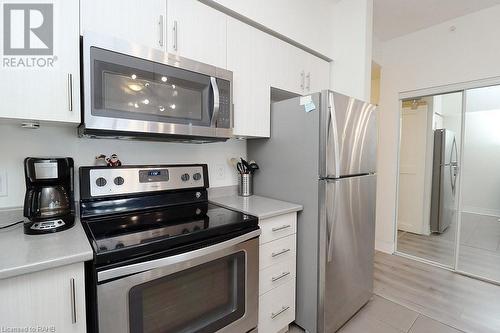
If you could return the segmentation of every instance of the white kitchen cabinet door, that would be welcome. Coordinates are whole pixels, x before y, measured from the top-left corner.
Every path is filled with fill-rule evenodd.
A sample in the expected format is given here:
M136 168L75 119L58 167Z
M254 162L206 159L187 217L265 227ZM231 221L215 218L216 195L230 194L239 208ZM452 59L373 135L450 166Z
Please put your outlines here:
M311 54L307 54L308 60L306 64L306 69L305 86L304 93L306 94L318 92L322 90L329 89L330 73L330 64L326 61Z
M273 68L270 73L271 77L271 85L276 88L302 95L304 93L307 58L305 52L285 42L273 37L274 39L274 47L272 55Z
M137 44L165 51L166 37L166 0L81 0L81 33L83 34L87 30L125 40Z
M167 0L167 27L167 51L177 55L221 68L226 68L226 32L227 16L224 14L195 0Z
M234 135L242 137L270 137L270 94L269 73L271 69L270 54L262 51L272 47L272 41L268 35L235 19L228 18L227 31L227 68L233 72Z
M0 117L4 118L69 123L80 123L80 90L79 39L79 0L54 0L52 8L47 11L39 11L34 17L44 20L48 12L53 12L53 35L39 38L32 33L29 36L29 43L23 39L24 33L18 33L16 38L11 39L12 47L22 47L26 49L34 45L38 48L45 48L53 37L53 53L46 55L5 55L0 68ZM10 10L11 29L23 29L23 10L14 10L15 14ZM27 5L25 0L12 0L9 4L29 6L36 6L39 1L32 1ZM43 24L51 24L50 19L46 19ZM22 59L29 66L21 66ZM3 42L1 54L5 53Z
M84 274L84 263L78 263L70 265L0 280L0 321L3 329L7 329L24 328L28 327L29 332L49 332L86 333L85 291ZM46 330L37 330L39 327Z

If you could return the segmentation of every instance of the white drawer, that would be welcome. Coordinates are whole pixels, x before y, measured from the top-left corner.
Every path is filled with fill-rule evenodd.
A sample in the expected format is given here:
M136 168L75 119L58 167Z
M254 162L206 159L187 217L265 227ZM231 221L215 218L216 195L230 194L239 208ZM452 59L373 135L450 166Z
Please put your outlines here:
M259 314L258 331L265 333L274 333L278 332L295 320L295 278L286 283L266 293L259 298Z
M264 269L259 272L259 296L271 290L288 282L296 277L296 260L290 260L285 262L284 262L273 265Z
M259 225L261 229L261 234L259 239L260 245L286 236L296 233L297 216L296 212L287 214L281 215L259 221Z
M293 234L286 237L278 239L274 241L266 243L260 246L259 251L259 269L261 270L275 264L289 261L296 260L296 234Z

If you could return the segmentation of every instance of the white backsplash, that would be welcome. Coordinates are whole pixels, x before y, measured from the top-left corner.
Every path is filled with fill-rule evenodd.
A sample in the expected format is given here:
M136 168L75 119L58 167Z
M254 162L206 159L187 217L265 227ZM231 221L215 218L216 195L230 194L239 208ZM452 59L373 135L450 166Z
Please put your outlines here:
M7 196L0 196L0 208L23 206L25 187L23 164L24 158L30 156L72 157L75 162L75 179L77 179L78 166L93 165L95 156L99 154L104 154L108 156L114 152L118 155L123 164L166 164L189 163L207 163L209 167L209 179L211 187L229 186L237 184L237 176L229 162L230 157L246 157L246 142L242 140L232 140L222 143L196 144L102 139L87 139L77 138L76 127L64 126L52 126L42 125L40 129L22 129L19 124L0 124L0 176L7 174ZM75 180L75 195L77 200L79 191L78 182ZM222 175L216 171L223 167Z

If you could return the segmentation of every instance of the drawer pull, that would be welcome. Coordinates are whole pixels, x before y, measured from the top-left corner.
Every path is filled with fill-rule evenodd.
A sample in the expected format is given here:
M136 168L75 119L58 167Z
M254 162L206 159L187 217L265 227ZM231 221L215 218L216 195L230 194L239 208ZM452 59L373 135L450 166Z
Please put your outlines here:
M283 230L291 227L291 225L283 225L283 226L272 228L273 233L274 232Z
M272 279L272 282L275 282L291 274L289 273L291 272L283 272L283 273L277 276L273 277L272 277L271 281Z
M271 318L274 319L286 311L291 307L287 306L283 306L282 309L275 313L273 313L271 314Z
M77 319L76 300L76 293L75 280L76 279L72 278L70 280L70 290L71 310L71 315L72 323L76 325Z
M275 253L273 251L272 256L273 258L286 253L290 251L290 249L284 249L280 251Z

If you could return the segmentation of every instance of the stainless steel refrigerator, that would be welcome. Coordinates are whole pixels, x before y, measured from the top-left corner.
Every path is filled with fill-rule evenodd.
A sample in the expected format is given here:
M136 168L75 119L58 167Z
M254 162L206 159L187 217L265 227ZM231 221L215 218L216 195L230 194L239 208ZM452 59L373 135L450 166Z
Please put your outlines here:
M376 186L376 149L377 135L375 106L332 91L325 91L308 96L298 97L271 104L271 139L248 140L248 157L258 162L261 170L254 177L254 193L301 204L305 207L298 215L297 232L297 282L296 323L310 333L335 332L357 312L372 297Z
M431 232L436 233L443 233L450 225L454 219L456 210L455 199L458 165L457 146L454 132L444 129L438 129L434 131L434 144L433 165L432 184L431 205L430 228Z

